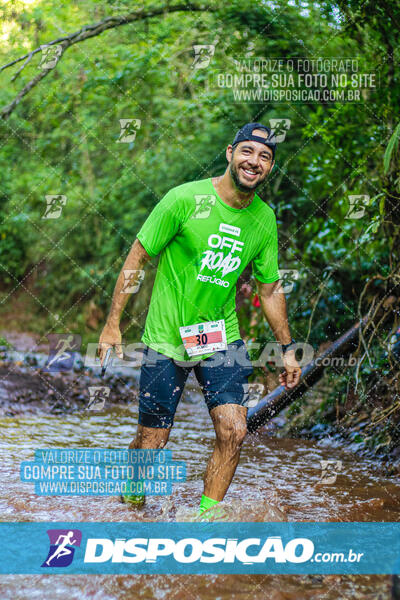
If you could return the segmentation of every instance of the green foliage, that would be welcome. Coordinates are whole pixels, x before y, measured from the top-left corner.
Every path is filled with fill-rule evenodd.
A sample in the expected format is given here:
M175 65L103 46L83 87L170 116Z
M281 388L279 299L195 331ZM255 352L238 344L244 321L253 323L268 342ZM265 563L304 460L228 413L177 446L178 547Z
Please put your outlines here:
M370 1L322 2L285 1L277 8L273 2L234 0L228 3L209 2L210 11L166 14L119 27L71 47L44 80L23 98L8 120L0 122L2 188L1 192L0 265L5 286L10 289L19 282L31 286L39 299L38 310L53 325L53 313L60 315L59 326L89 331L84 311L90 300L106 314L119 270L140 226L158 200L172 187L186 181L221 174L226 167L225 150L237 128L247 121L282 117L292 119L286 140L278 148L276 165L262 195L275 211L278 219L281 269L297 269L301 273L287 299L293 335L315 345L336 337L358 319L358 301L366 282L377 275L388 279L378 281L373 293L385 292L398 263L398 217L395 207L399 192L398 144L400 125L394 128L400 98L395 29L386 26L400 18L398 7L377 6ZM370 92L361 103L316 104L235 103L229 90L219 89L212 84L219 72L229 71L237 57L314 57L358 57L360 72L379 72L380 89ZM136 10L128 1L100 3L86 0L78 3L13 2L0 7L5 28L0 55L1 65L44 43L106 17ZM36 55L13 82L9 80L19 65L1 72L0 104L4 107L37 72L41 54ZM154 274L151 267L140 294L124 313L124 323L131 323L131 336L138 336L144 321ZM192 69L194 44L215 44L215 53L207 69ZM68 198L59 219L43 219L46 194L63 194ZM119 119L137 118L142 122L134 143L119 143ZM363 219L347 218L350 194L370 196ZM272 333L260 317L252 335L263 342L272 339ZM361 311L366 311L372 298L365 296ZM155 5L147 0L141 3L142 10Z
M6 338L2 336L0 336L0 348L11 349L13 349L12 343L11 345Z
M385 152L384 157L384 171L386 175L389 170L391 162L392 156L396 151L398 147L400 135L400 122L395 129L390 139Z

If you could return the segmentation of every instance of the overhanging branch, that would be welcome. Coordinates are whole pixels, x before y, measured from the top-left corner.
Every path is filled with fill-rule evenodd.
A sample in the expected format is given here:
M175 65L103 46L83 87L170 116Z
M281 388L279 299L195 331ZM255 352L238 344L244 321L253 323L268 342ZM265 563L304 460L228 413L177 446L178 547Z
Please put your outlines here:
M109 17L95 24L83 26L80 30L47 43L16 59L1 67L0 72L20 62L25 61L12 78L12 82L16 79L35 54L41 52L43 48L58 45L61 47L60 53L57 59L57 64L67 49L73 45L99 35L107 30L129 24L130 23L170 13L179 12L195 12L216 11L215 7L201 6L188 3L172 6L165 6L161 8L157 8L133 12L123 16L115 16ZM24 96L28 94L56 65L53 68L43 68L41 73L28 82L12 101L12 102L0 110L0 119L7 119Z

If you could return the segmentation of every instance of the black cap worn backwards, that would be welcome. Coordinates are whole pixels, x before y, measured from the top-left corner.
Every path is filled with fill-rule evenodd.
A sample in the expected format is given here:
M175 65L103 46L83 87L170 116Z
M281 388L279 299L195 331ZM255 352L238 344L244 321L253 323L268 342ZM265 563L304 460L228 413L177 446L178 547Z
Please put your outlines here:
M249 140L254 141L265 144L267 146L271 149L273 154L273 158L275 157L276 145L275 136L271 129L265 126L260 123L247 123L237 132L232 145L234 148L240 142ZM268 134L266 138L255 135L253 135L253 130L261 130L266 131Z

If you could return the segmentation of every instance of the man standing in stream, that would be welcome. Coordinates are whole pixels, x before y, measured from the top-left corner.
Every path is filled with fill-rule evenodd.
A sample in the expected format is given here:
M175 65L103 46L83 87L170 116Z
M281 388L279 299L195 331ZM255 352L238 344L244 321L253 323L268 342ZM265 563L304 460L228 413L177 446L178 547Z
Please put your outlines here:
M170 190L155 207L138 233L117 280L109 315L99 341L99 353L102 364L107 348L114 347L118 356L122 358L120 319L129 295L123 292L126 272L140 274L147 261L161 254L142 340L145 345L140 377L138 432L129 448L158 449L166 446L186 380L192 368L201 387L216 433L215 447L206 469L200 514L224 499L239 461L240 451L247 429L248 378L253 369L244 343L241 339L235 307L236 283L246 266L251 262L262 310L281 348L284 370L279 376L280 383L287 389L296 386L302 372L296 360L287 317L286 300L279 281L277 227L273 211L254 191L268 176L274 165L276 144L269 128L259 123L248 123L238 131L232 144L226 148L227 168L222 176L183 184ZM125 501L135 504L144 503L144 496L126 496Z

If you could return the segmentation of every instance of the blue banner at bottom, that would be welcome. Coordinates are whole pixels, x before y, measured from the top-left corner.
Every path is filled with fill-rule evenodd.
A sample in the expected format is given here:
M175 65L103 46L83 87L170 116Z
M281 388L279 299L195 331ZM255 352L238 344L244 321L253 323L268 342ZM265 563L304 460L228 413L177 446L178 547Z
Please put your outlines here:
M55 523L0 523L0 539L2 550L0 573L7 574L125 574L129 573L182 574L239 574L400 574L400 523L226 523L129 522Z

